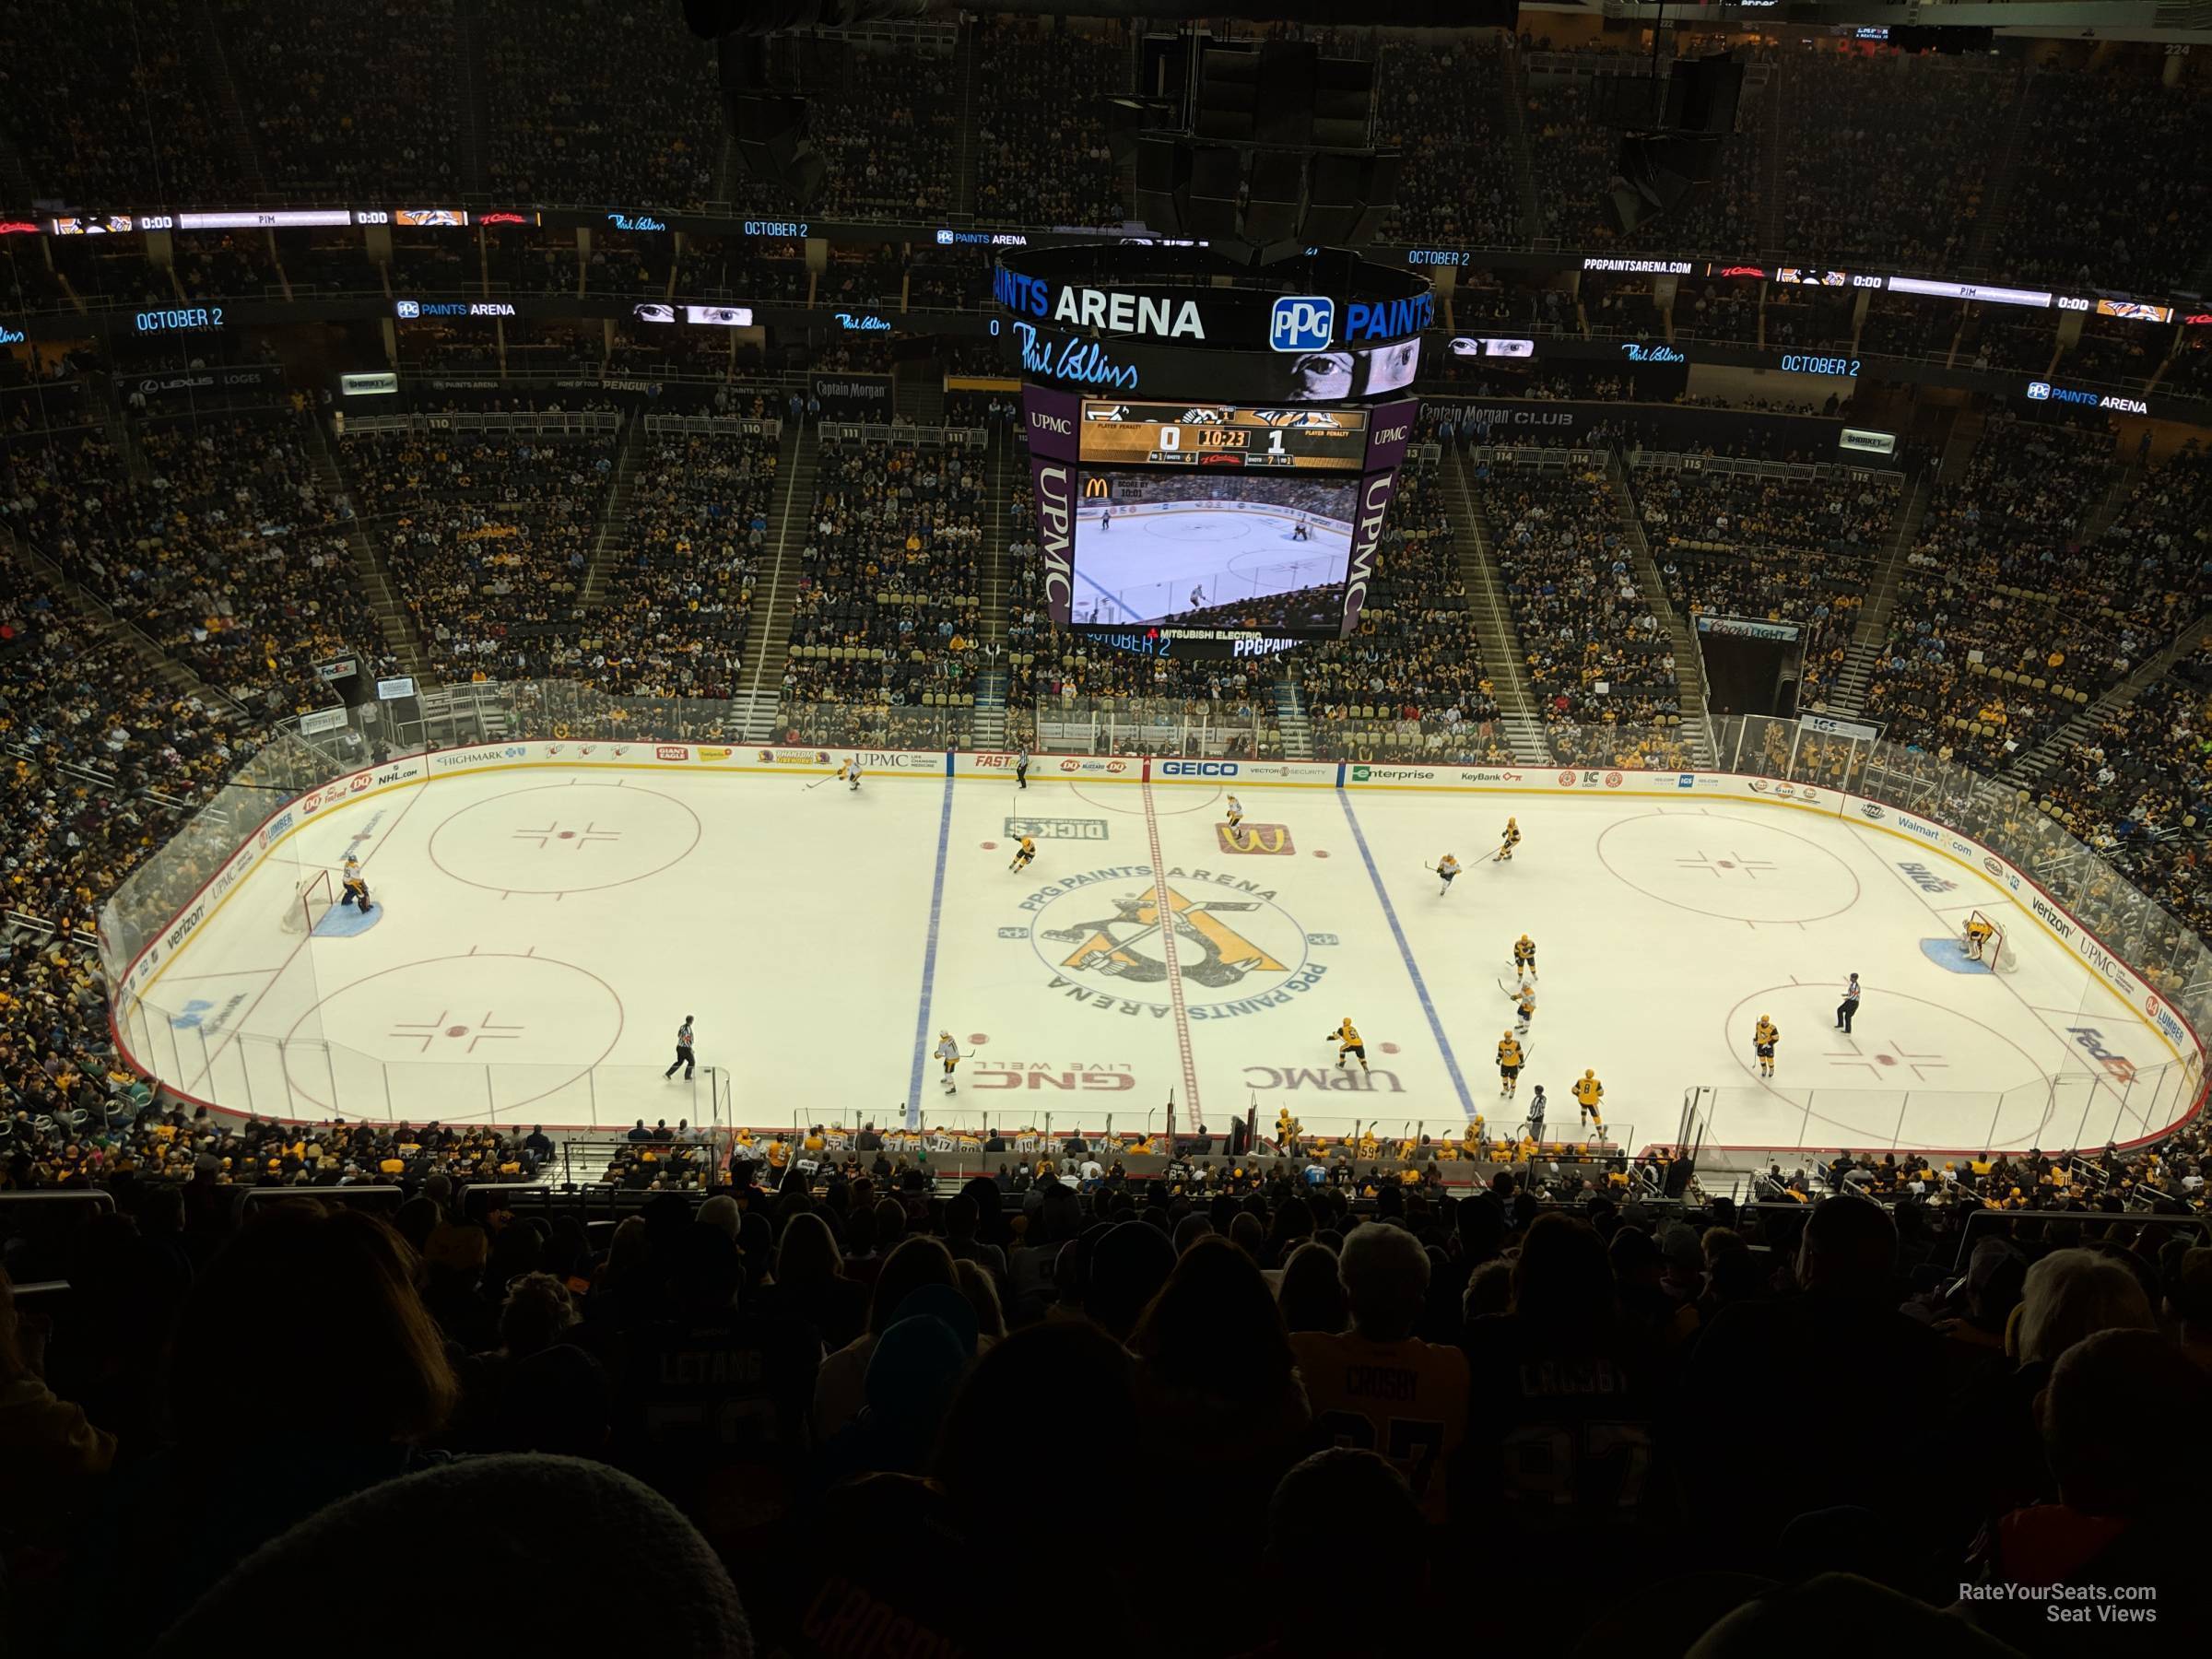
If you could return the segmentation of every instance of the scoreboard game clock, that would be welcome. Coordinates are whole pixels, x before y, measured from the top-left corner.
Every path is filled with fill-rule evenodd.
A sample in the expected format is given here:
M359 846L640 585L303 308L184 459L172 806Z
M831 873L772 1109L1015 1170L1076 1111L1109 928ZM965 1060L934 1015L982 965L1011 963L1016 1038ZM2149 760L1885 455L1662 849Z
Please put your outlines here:
M1354 629L1372 580L1398 469L1414 440L1418 406L1406 393L1435 305L1426 278L1332 249L1256 266L1232 265L1201 248L1118 243L1006 253L996 263L993 293L1023 370L1022 415L1035 497L1045 609L1052 622L1110 648L1157 656L1271 654L1307 640L1340 638Z
M1368 411L1356 408L1251 408L1221 404L1140 403L1087 400L1083 404L1078 459L1099 465L1359 470L1363 463L1369 426Z

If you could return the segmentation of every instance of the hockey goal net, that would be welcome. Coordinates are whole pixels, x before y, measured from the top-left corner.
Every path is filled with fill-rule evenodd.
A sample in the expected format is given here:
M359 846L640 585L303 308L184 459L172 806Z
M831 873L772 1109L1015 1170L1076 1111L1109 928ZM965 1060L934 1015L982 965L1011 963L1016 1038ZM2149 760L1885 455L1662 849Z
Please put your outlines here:
M297 935L311 934L315 925L335 902L335 882L327 869L301 873L297 877L280 923L283 932Z
M1985 926L1988 930L1987 937L1980 946L1981 959L1996 971L2008 973L2017 971L2017 961L2006 929L1994 918L1977 910L1969 915L1963 938L1964 947L1970 957L1975 955L1975 936Z

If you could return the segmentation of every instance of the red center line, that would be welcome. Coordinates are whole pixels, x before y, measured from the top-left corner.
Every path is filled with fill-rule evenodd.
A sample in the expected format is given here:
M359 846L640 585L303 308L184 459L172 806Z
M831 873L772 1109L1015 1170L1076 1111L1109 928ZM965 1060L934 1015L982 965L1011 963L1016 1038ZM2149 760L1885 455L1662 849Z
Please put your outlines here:
M1148 778L1141 784L1151 858L1155 874L1156 913L1160 924L1172 1013L1184 1085L1184 1103L1190 1124L1194 1129L1202 1121L1199 1106L1199 1090L1187 1011L1179 968L1175 926L1177 916L1171 906L1154 804L1153 786ZM1172 1137L1178 1131L1173 1109L1169 1112L1169 1132Z

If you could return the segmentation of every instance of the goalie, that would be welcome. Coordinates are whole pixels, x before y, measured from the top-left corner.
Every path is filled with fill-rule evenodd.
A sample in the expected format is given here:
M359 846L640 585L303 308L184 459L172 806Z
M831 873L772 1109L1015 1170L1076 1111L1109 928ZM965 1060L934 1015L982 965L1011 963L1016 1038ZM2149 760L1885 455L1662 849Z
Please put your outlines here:
M1970 959L1980 962L1988 960L1991 947L1995 936L1995 927L1985 917L1975 912L1965 924L1965 949Z
M342 894L339 905L353 904L359 912L365 915L373 906L358 857L349 851L344 860L341 875Z

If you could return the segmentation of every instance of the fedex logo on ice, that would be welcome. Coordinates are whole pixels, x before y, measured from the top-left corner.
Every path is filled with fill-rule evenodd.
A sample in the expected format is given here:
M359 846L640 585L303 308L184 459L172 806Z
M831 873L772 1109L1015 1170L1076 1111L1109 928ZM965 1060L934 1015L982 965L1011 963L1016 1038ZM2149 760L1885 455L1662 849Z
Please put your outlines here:
M1283 296L1273 301L1269 335L1271 347L1279 352L1304 352L1326 347L1335 335L1335 302L1329 296Z

